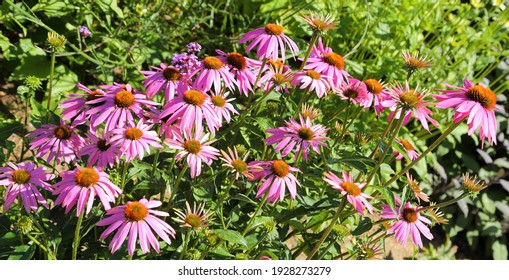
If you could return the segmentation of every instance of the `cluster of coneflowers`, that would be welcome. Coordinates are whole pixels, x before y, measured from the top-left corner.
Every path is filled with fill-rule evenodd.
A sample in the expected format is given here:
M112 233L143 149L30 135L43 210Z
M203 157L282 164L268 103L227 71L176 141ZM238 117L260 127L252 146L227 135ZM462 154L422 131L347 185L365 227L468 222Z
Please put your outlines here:
M38 157L55 166L64 162L69 169L58 174L48 174L47 169L33 162L8 163L6 167L0 168L0 185L6 186L3 210L7 211L16 199L21 200L27 212L37 211L39 205L49 208L48 203L39 188L55 194L54 207L61 205L67 214L74 210L78 220L76 231L78 237L82 219L99 203L107 213L96 225L105 228L99 239L104 240L115 232L109 244L112 253L118 250L127 238L128 255L133 255L138 241L142 252L147 253L152 248L159 252L158 237L169 244L177 232L160 217L170 216L167 212L156 210L163 202L144 198L122 204L126 169L130 162L142 159L147 155L167 150L174 151L174 160L181 163L181 176L188 168L191 179L201 176L204 168L219 160L232 172L232 179L245 178L258 186L256 196L262 200L242 234L248 232L254 218L266 202L274 204L285 199L287 190L292 201L299 194L299 164L309 161L309 153L320 154L331 145L327 136L329 123L319 124L319 111L312 106L310 101L327 99L334 95L360 110L373 111L380 119L386 113L389 123L381 138L391 147L395 141L401 147L392 154L397 161L407 158L407 165L388 182L377 183L385 188L405 174L417 201L430 201L407 171L439 144L462 120L467 119L469 136L479 128L482 142L496 143L496 95L483 84L475 84L465 79L463 86L446 85L450 89L438 90L444 94L433 94L428 90L410 86L409 81L393 82L390 86L376 79L358 80L345 71L345 59L322 41L321 33L334 29L336 23L328 16L308 15L303 18L314 31L305 56L299 59L300 49L284 32L283 25L268 24L243 35L238 43L249 43L246 53L256 49L256 60L240 53L216 50L217 54L199 58L200 44L190 42L187 52L174 55L170 64L163 63L141 73L146 77L141 90L126 84L105 85L92 89L78 83L81 93L68 94L67 99L57 107L62 109L60 125L46 124L25 136L31 137L30 148ZM294 104L300 114L283 122L282 126L266 130L269 135L264 142L276 152L271 160L247 160L248 153L241 157L235 147L217 148L213 143L236 126L272 92L301 96L299 104ZM324 172L323 180L345 198L330 223L308 258L312 258L331 230L347 201L358 214L380 212L373 204L375 190L366 191L387 155L390 148L379 151L377 146L370 156L378 162L368 175L350 170L340 170L340 176L331 171ZM410 235L416 245L422 248L421 234L430 241L433 237L428 226L433 222L422 214L425 209L440 218L439 211L431 211L452 203L448 202L424 207L396 196L396 208L380 203L381 217L388 226L386 234L393 234L404 247ZM429 131L428 122L437 127L439 123L431 117L432 108L453 108L455 112L452 126L420 156L409 140L397 137L399 130L414 118L418 120L424 129ZM192 210L188 203L186 211L177 210L178 220L185 226L196 228L207 224L210 214L202 204ZM409 78L418 69L432 66L426 58L405 51L404 56ZM110 181L108 171L119 166L124 172L119 186ZM293 59L303 61L297 72L286 65L288 50ZM466 175L464 185L477 192L483 185ZM243 96L250 98L244 111L237 111L236 100ZM178 177L169 197L171 203L182 177ZM349 125L345 119L336 129L346 133ZM73 255L75 259L79 240L75 240ZM87 126L85 134L77 126ZM251 102L258 91L262 96ZM166 199L164 191L159 200ZM339 111L327 121L339 115Z

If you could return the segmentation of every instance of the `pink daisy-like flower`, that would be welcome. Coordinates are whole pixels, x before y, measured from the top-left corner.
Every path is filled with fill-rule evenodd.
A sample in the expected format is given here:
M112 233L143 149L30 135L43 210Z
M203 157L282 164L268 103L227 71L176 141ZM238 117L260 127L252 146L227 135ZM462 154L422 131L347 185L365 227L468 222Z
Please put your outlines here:
M396 215L392 210L389 205L382 205L382 211L381 218L388 219L395 219L399 220L387 231L388 234L395 233L395 239L405 247L407 242L408 236L411 235L413 241L419 248L423 248L423 246L420 234L422 233L428 240L432 240L433 236L430 231L430 229L424 224L431 224L431 221L419 213L420 206L414 207L408 202L401 208L401 200L397 197L395 197L396 203L399 207L395 207Z
M146 99L147 96L133 89L130 84L124 85L117 84L113 86L107 86L103 87L107 90L106 96L97 99L89 102L89 104L103 103L87 111L87 115L96 115L96 116L90 127L95 128L102 123L105 123L105 131L109 131L123 126L127 124L134 125L134 121L133 114L140 118L144 118L144 110L141 105L144 105L149 107L159 105L158 103Z
M89 104L89 102L105 96L105 92L100 89L92 90L83 85L78 82L77 87L87 93L74 93L66 95L68 99L63 101L57 108L63 109L62 116L62 120L69 120L75 118L72 124L81 124L87 122L87 111L91 108L96 106L101 105L101 103ZM93 122L95 116L92 116L91 122Z
M246 96L248 96L249 92L253 92L253 86L256 81L257 74L254 72L258 72L262 62L256 60L245 57L239 53L235 52L226 53L218 49L216 51L220 56L217 58L220 59L222 63L230 67L230 72L235 76L239 90L242 93Z
M306 89L310 92L314 91L319 98L324 97L331 88L330 82L330 77L323 76L319 73L313 70L308 70L304 71L300 71L295 74L293 79L290 84L292 86L296 86L301 84L301 89Z
M297 168L292 167L282 160L274 160L272 161L253 161L252 163L262 167L261 171L253 173L254 180L259 179L261 180L265 179L264 183L259 187L256 197L258 198L264 196L266 192L268 192L267 201L273 203L273 204L284 199L285 192L287 187L290 194L290 198L294 200L297 193L297 185L301 186L297 178L290 172L302 172Z
M116 163L118 163L121 155L121 152L116 145L111 145L107 136L103 132L101 138L97 137L94 133L88 133L88 144L83 147L80 152L81 156L88 155L87 166L88 167L95 165L100 168L105 168L109 165L111 168Z
M257 57L260 59L270 59L277 60L279 57L279 50L281 50L281 57L282 61L285 61L285 57L286 47L288 47L293 56L297 56L299 52L298 46L287 36L283 32L283 27L277 24L266 24L264 28L259 28L245 33L239 41L239 43L244 43L253 40L249 45L246 51L247 52L251 51L254 47L257 47Z
M348 78L348 82L343 84L338 88L341 99L346 100L353 104L359 104L366 109L369 108L372 102L372 96L368 95L368 91L366 86L363 82L353 78Z
M118 128L112 131L112 135L109 144L118 146L126 158L126 162L138 157L142 161L145 152L150 154L150 147L158 148L162 148L161 141L156 131L150 130L153 125L146 125L141 119L136 126L130 126L123 128Z
M176 160L180 160L185 157L190 170L190 175L192 179L201 174L201 166L203 161L210 166L214 160L217 160L217 155L219 155L219 150L209 145L215 140L209 141L209 133L203 134L202 130L197 128L193 133L186 131L181 135L175 135L175 139L166 139L166 142L169 147L174 149L181 150L175 157Z
M228 146L228 153L222 150L221 149L221 154L224 156L219 159L225 162L222 166L228 167L235 175L235 179L238 180L239 176L241 175L245 176L248 180L254 179L253 173L262 171L262 169L257 163L251 164L246 163L246 160L249 154L249 152L246 153L242 159L239 156L235 146L233 151Z
M480 126L480 137L483 145L486 138L490 144L497 144L496 136L497 126L497 122L495 117L494 110L500 110L500 107L496 105L496 95L482 83L475 85L470 80L464 79L464 83L463 87L455 86L443 83L453 89L437 90L446 94L442 95L432 95L439 101L436 105L437 108L447 108L454 107L455 114L453 119L455 123L459 122L468 116L467 124L469 125L468 135L470 135Z
M86 208L85 214L88 214L91 210L94 204L94 200L95 196L98 196L105 210L110 210L110 202L114 203L116 198L123 191L109 180L109 175L97 168L86 168L78 168L60 173L62 180L54 185L55 189L53 194L58 196L55 202L55 205L63 204L61 206L66 208L65 213L69 213L73 207L77 204L76 212L76 216L80 216L85 209Z
M3 208L4 212L8 211L11 205L18 196L21 196L24 207L27 212L33 211L37 211L38 203L48 209L48 205L47 202L40 192L37 187L40 187L48 191L52 192L52 185L44 181L53 179L55 176L52 174L46 174L46 169L42 167L37 168L33 162L25 162L17 164L7 162L8 167L0 167L0 185L7 186L4 196L4 204Z
M146 90L146 94L148 98L152 99L158 92L164 89L166 101L168 102L170 100L175 96L177 89L182 87L186 90L188 87L187 78L178 68L161 63L160 67L152 66L155 71L140 71L145 77L145 81L143 82L143 86Z
M165 105L163 110L160 115L160 119L166 119L166 123L173 123L181 117L180 128L183 131L195 128L203 131L203 119L205 119L207 126L214 136L216 130L221 126L220 120L215 111L209 96L201 91L196 89L191 89L186 91L177 91L178 95Z
M364 81L364 83L368 92L368 95L373 96L369 98L373 100L370 104L373 102L373 106L378 117L380 114L385 108L386 107L382 105L382 102L388 99L389 94L387 90L385 89L385 85L382 83L376 80L372 79L368 79Z
M216 94L212 95L210 99L211 99L212 107L216 113L218 120L218 121L221 125L223 121L223 117L225 119L227 123L230 123L231 119L231 114L239 114L230 102L236 99L234 98L226 99L226 98L229 94L230 93L226 92L222 94Z
M304 160L307 161L308 148L311 148L320 155L320 151L319 147L325 145L324 141L331 139L324 136L328 130L320 124L312 125L309 118L304 119L301 114L299 115L300 123L291 118L289 121L285 121L286 126L265 130L273 135L264 140L268 146L277 143L274 151L282 151L281 155L284 157L290 153L295 146L295 158L302 149L302 155Z
M312 48L312 53L307 62L304 68L306 70L313 70L317 72L326 76L331 77L332 83L335 87L339 87L348 80L347 79L350 75L344 70L345 64L344 60L342 56L332 51L331 47L324 47L322 41L321 36L318 40L318 44Z
M30 142L30 149L33 150L37 149L36 157L41 157L48 153L47 162L52 162L53 158L59 165L63 158L64 163L76 162L76 156L75 152L80 150L85 143L83 138L75 132L75 127L71 125L65 125L62 119L59 126L51 124L46 124L25 136L30 137L37 137Z
M404 139L400 138L396 138L396 142L400 144L404 149L407 153L408 156L412 161L418 158L419 155L418 155L413 146L410 142Z
M162 205L161 201L151 200L149 201L145 198L134 202L127 202L127 204L116 207L107 212L108 217L103 219L96 223L97 226L109 226L100 236L100 240L106 239L113 231L117 230L110 243L109 247L112 253L116 252L124 242L127 237L128 241L128 254L133 256L137 239L139 239L140 247L143 253L148 253L151 246L158 253L161 251L157 239L152 231L153 231L163 240L167 243L171 244L170 236L175 239L175 230L168 224L155 216L169 216L169 213L151 209Z
M423 100L430 94L427 90L418 91L417 87L414 89L410 89L407 81L405 81L405 85L403 86L396 82L396 83L389 91L390 99L383 101L382 105L390 109L391 113L390 117L400 118L403 111L405 111L404 121L403 124L406 124L410 119L413 113L415 118L419 120L424 128L429 131L427 120L436 127L438 127L439 123L428 115L432 112L425 106L431 105L431 103Z
M367 183L354 183L352 176L352 172L347 173L346 171L342 171L343 179L340 178L331 172L327 172L324 174L326 178L322 179L331 185L335 189L341 192L342 195L346 195L348 201L358 212L360 214L364 217L364 208L366 208L371 215L374 209L372 205L367 201L367 198L373 198L360 190L365 187Z
M227 65L223 64L222 60L216 57L212 56L208 56L202 61L200 69L198 68L199 73L194 82L193 87L202 91L205 92L209 91L211 88L214 93L218 94L222 91L223 87L223 82L225 87L227 87L232 91L234 90L234 86L238 86L237 82L234 78L233 74L228 71Z
M260 84L265 84L264 89L267 92L273 90L277 92L283 91L289 93L288 87L289 83L293 80L293 74L290 69L287 70L283 67L273 68L272 66L269 66L268 70L264 73L260 80Z
M331 15L327 15L325 16L312 13L302 17L306 21L313 31L317 31L320 32L334 29L335 28L337 23L334 20Z

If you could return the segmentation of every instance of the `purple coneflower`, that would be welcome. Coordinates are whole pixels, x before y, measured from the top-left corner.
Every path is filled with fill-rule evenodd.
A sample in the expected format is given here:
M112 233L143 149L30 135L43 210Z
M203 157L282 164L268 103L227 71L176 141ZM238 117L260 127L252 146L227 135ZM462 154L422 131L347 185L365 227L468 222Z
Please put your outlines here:
M401 200L397 197L395 197L396 204L400 207L395 207L396 215L392 210L389 205L382 205L382 211L381 218L388 219L395 219L399 220L387 231L388 234L395 233L395 239L405 247L407 242L408 236L411 235L414 243L421 249L423 246L420 234L422 233L427 239L432 240L433 236L430 231L430 229L424 224L431 224L430 220L419 213L420 206L412 207L409 201L401 208Z
M194 229L192 230L197 230L203 227L207 227L209 222L209 221L213 220L209 217L214 213L204 209L205 204L198 204L198 208L194 203L192 209L186 200L186 212L182 211L178 209L174 209L176 214L179 218L174 218L175 221L182 223L181 227L188 227Z
M311 148L320 155L320 151L319 147L325 145L324 141L330 139L324 136L328 130L320 124L312 125L309 118L304 119L301 114L299 115L300 123L291 118L289 121L285 121L286 126L265 130L273 135L264 140L268 146L277 143L274 151L282 151L281 154L283 157L287 155L295 148L295 158L298 154L302 149L302 155L304 160L307 161L308 148Z
M305 89L309 92L315 92L319 99L320 98L324 97L331 88L331 86L329 82L330 78L322 75L314 70L308 70L304 71L300 71L295 74L293 79L290 84L292 86L296 86L301 85L300 89Z
M99 237L102 241L114 231L117 230L109 245L111 252L117 251L124 242L127 237L128 241L128 254L133 256L137 239L139 239L141 249L143 253L148 253L151 246L155 251L159 253L160 249L158 241L152 231L153 231L162 239L167 243L171 244L170 236L175 239L175 230L168 224L155 216L169 216L168 213L151 209L161 206L161 201L149 200L143 198L139 201L129 202L126 205L118 206L107 212L108 217L97 222L96 226L109 226Z
M262 171L262 168L258 164L246 163L246 160L249 155L249 152L246 153L242 159L239 156L235 146L233 151L228 146L228 153L222 150L221 149L221 153L224 157L219 158L225 162L222 166L230 168L230 172L232 172L235 174L235 178L237 181L240 175L245 176L249 180L254 179L253 173Z
M366 183L354 183L352 176L352 172L347 173L346 171L342 171L343 179L340 178L331 172L327 172L324 174L326 178L322 179L331 185L335 189L341 192L342 195L346 195L348 201L358 212L360 214L364 217L364 208L366 208L371 215L374 209L372 205L366 199L372 197L366 194L361 191L366 185Z
M54 158L58 165L63 160L65 163L76 162L76 156L75 152L80 150L84 143L84 139L75 132L74 126L64 124L62 119L59 126L51 124L46 124L25 136L30 137L37 137L30 142L30 150L37 150L36 156L41 157L48 153L47 162L51 162Z
M340 86L347 81L347 79L350 75L344 70L345 64L344 60L342 56L332 51L331 47L324 47L322 41L321 36L318 40L318 44L312 48L312 53L307 62L304 68L306 70L313 70L319 73L332 78L332 84L336 87Z
M486 138L490 144L497 144L496 136L497 126L497 122L494 111L502 109L496 103L496 95L483 84L474 85L471 81L464 79L464 83L463 87L454 86L445 83L445 85L453 89L441 90L437 90L446 94L442 95L432 95L439 101L436 105L437 108L447 108L454 107L455 112L454 119L455 123L459 122L468 116L467 124L469 125L468 135L470 135L480 126L480 137L483 145Z
M199 73L194 82L193 87L204 92L211 90L218 95L223 89L223 85L233 91L235 86L237 86L237 82L234 78L233 74L228 71L227 65L223 64L222 60L214 56L208 56L202 61L201 66L197 69Z
M76 216L80 216L86 207L85 213L88 215L94 204L94 197L98 196L105 210L110 210L110 203L114 203L116 198L123 191L109 180L109 175L97 168L90 168L78 168L60 173L61 181L55 184L53 194L58 196L55 201L55 205L63 204L61 206L66 208L65 213L69 213L73 207L77 203Z
M218 57L222 62L230 67L230 71L235 77L240 92L247 96L248 96L249 92L253 92L253 87L256 80L256 76L255 72L259 71L259 68L262 62L245 57L239 53L235 52L226 53L220 50L215 50L220 56Z
M409 184L419 204L421 199L426 202L429 202L429 198L428 195L423 192L417 183L409 173L406 173L406 176Z
M380 116L380 113L385 110L385 106L382 105L382 102L388 99L389 94L387 90L385 89L385 85L379 81L378 81L374 79L368 79L363 82L366 86L368 92L369 93L367 94L372 96L373 104L377 116Z
M289 93L288 87L289 83L293 80L293 74L290 69L287 70L283 67L274 68L271 66L269 66L268 70L264 73L260 80L260 84L265 84L264 89L267 93L272 90L279 92L284 91L285 93Z
M399 120L403 111L405 111L404 120L403 124L406 124L410 119L412 115L421 122L422 126L429 132L429 129L427 121L429 121L436 127L438 127L438 122L430 117L431 111L425 106L431 105L431 103L423 100L430 94L427 90L418 91L417 88L411 90L408 85L408 81L405 81L405 85L403 86L396 82L396 84L389 91L390 99L384 101L381 103L392 111L390 117L394 117Z
M127 161L129 161L138 157L141 161L144 156L144 152L150 153L150 147L158 148L162 148L161 141L156 131L150 130L153 125L146 125L141 119L136 126L129 126L122 128L118 128L112 131L112 135L109 141L111 145L115 145L120 148Z
M212 94L211 99L212 107L217 115L219 124L222 124L224 118L228 124L231 120L231 114L239 114L230 102L236 99L234 98L226 99L226 98L229 94L230 93L226 92L222 94Z
M201 174L201 166L203 161L210 166L215 159L216 161L219 150L209 145L215 141L209 141L209 133L203 134L202 129L196 129L193 134L190 130L186 131L181 135L175 135L175 139L166 139L166 142L169 147L174 149L181 150L175 157L176 160L180 160L185 157L190 170L190 175L192 179Z
M178 88L182 88L184 90L188 89L189 86L186 79L185 75L182 74L178 68L161 63L160 67L152 66L155 71L140 71L145 77L145 81L143 82L143 86L146 90L146 94L148 98L152 98L160 91L164 88L166 103L174 97L176 93Z
M40 187L51 192L52 188L51 184L44 182L54 178L54 174L46 174L46 169L43 167L36 167L33 162L25 162L17 164L7 162L8 167L0 167L0 185L7 187L4 194L4 203L3 210L4 212L8 211L11 205L18 196L20 196L25 209L28 212L37 210L38 203L48 209L48 205L45 199L40 192L37 187Z
M366 109L370 107L373 97L368 94L368 91L366 86L363 82L353 78L348 78L348 82L343 84L338 88L341 99L346 100L353 104L359 104Z
M105 96L105 92L100 89L92 90L83 85L78 82L77 87L87 93L75 93L65 95L68 99L63 101L57 108L63 109L62 116L62 120L69 120L73 118L73 124L81 124L87 122L87 110L101 104L90 104L88 102L99 98ZM91 122L93 122L96 116L92 116Z
M412 161L418 158L419 155L418 155L413 146L409 141L401 138L396 138L396 142L400 144L404 149L406 152L408 156Z
M103 86L107 91L106 96L97 99L89 102L89 104L103 103L87 111L87 114L97 116L91 124L91 127L95 128L102 123L105 123L105 131L109 131L113 129L122 127L127 124L134 125L134 121L133 114L139 118L144 118L144 110L141 105L144 105L149 107L159 105L158 103L146 99L147 96L133 89L130 84L124 85L116 84L112 86Z
M111 168L116 163L118 163L121 155L121 152L116 145L112 145L109 141L108 137L104 132L100 138L95 135L95 133L89 133L87 134L88 138L88 144L83 147L80 152L81 156L88 155L87 167L90 167L94 165L100 168L105 168L109 165Z
M273 203L284 200L285 193L287 187L290 194L290 198L294 200L297 193L297 185L301 186L297 178L290 172L302 172L297 168L292 167L282 160L274 160L272 161L255 161L252 163L259 165L262 169L261 171L253 173L255 179L265 180L258 190L256 197L258 198L263 196L268 192L267 201Z
M283 27L277 24L266 24L264 28L259 28L245 33L239 41L241 44L252 40L246 51L247 53L257 46L257 57L260 59L270 59L277 60L279 57L279 50L281 50L281 57L282 61L285 61L285 57L286 47L288 47L293 56L297 56L299 51L298 46L287 36L283 32Z

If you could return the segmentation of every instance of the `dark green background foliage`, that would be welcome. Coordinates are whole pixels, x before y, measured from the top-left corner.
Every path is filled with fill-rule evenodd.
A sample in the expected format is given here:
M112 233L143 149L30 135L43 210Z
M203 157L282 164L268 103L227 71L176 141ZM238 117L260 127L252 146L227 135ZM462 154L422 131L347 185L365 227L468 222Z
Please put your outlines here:
M458 181L462 173L475 174L490 186L475 199L468 199L442 210L451 223L433 229L436 239L424 252L422 258L438 258L507 259L507 235L509 228L509 128L507 118L509 31L509 8L503 8L502 1L393 1L259 0L203 1L185 0L179 1L43 0L37 1L15 1L15 7L2 0L0 15L0 80L2 95L0 118L0 164L4 165L16 144L8 139L14 133L22 135L21 120L15 113L18 109L7 97L24 98L23 81L30 74L44 81L34 98L33 108L44 101L50 69L49 48L46 40L48 31L55 31L69 40L64 50L57 54L56 80L53 91L57 96L53 104L54 109L66 93L76 91L76 83L94 86L116 82L129 82L139 89L143 78L139 71L170 60L173 54L185 51L187 43L197 41L203 46L200 56L215 55L215 50L244 52L246 46L235 43L243 33L268 23L279 21L285 26L285 33L293 39L304 53L312 33L300 17L304 12L313 11L331 15L339 21L338 28L324 35L324 42L346 58L346 70L357 79L381 79L386 82L403 81L406 76L401 55L402 50L418 51L433 60L433 67L419 72L412 82L430 90L443 87L442 82L460 86L463 78L487 84L497 95L497 102L502 109L496 114L499 125L496 145L481 147L477 136L466 136L467 124L463 124L422 164L413 169L424 191L439 201L459 195ZM429 134L425 131L414 133L417 127L408 125L402 133L421 151L433 141L453 116L451 110L443 110L433 116L443 125ZM31 259L35 249L17 246L18 254L5 251L18 240L11 233L5 234L13 221L2 215L0 219L0 259L8 255ZM267 118L257 118L258 125L242 130L239 142L258 152L260 143L250 143L250 134L263 133L263 129L274 126L267 111ZM376 131L377 119L363 119L353 125L352 130L359 133ZM61 238L72 235L72 227L50 229L55 244L73 242ZM249 242L223 231L221 238L236 243ZM459 247L455 256L437 253L452 244ZM90 37L80 39L78 30L83 24L93 32ZM301 201L302 207L315 206L331 202ZM57 223L66 225L72 219L59 208L63 220ZM94 231L83 246L95 246ZM351 150L346 149L340 159L347 164ZM229 209L230 220L234 221L239 210ZM215 254L227 258L233 256L218 249ZM95 231L92 220L82 228ZM238 197L240 203L250 204L249 198ZM361 168L363 163L354 158L352 162ZM194 196L207 195L207 190L203 189ZM31 21L20 10L33 14ZM144 170L152 167L139 165L136 170ZM320 173L308 180L320 180ZM115 257L119 258L126 253L118 251ZM332 162L340 155L329 155ZM380 172L392 172L391 167Z

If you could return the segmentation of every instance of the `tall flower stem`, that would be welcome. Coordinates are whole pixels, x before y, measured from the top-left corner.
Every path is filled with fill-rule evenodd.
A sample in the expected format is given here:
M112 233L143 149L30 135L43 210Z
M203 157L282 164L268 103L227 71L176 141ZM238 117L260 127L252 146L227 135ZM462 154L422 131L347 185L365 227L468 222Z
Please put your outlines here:
M404 120L404 112L403 112L400 118L397 122L394 128L394 131L381 155L378 160L375 166L367 178L365 182L367 183L366 187L368 186L378 170L383 162L389 150L390 150L395 139L398 134Z
M258 87L258 82L260 81L263 71L268 60L267 58L264 58L261 65L256 79L254 85L254 90L255 92ZM249 104L245 105L248 107L250 102L247 103Z
M122 167L121 182L120 187L123 192L126 182L126 178L128 166L128 162L126 161L124 161Z
M313 46L315 45L318 38L318 32L313 32L313 33L312 37L310 41L310 45L308 47L307 51L301 64L299 68L299 71L302 71L306 64L308 59L309 59Z
M56 258L52 255L51 251L42 244L29 233L27 233L26 236L33 242L43 250L46 254L49 260L53 260Z
M80 243L80 235L81 225L83 220L84 212L86 211L82 211L82 212L78 218L77 224L76 226L73 244L72 256L72 260L76 260L77 255L77 251Z
M302 105L305 101L307 98L309 92L309 88L310 87L306 88L304 92L303 92L297 108L295 109L298 110L302 107ZM296 86L295 88L297 88Z
M170 208L171 210L171 206L173 203L174 196L175 196L182 178L189 166L187 163L185 163L175 182L170 195L169 202Z
M386 187L384 186L388 186L391 184L403 175L418 162L437 147L455 128L459 126L460 122L455 123L453 122L440 137L435 140L418 158L413 161L412 161L407 165L398 173L394 176L387 182L382 186Z
M46 120L48 123L49 119L49 114L52 96L53 87L54 71L55 61L56 55L56 51L53 47L52 49L51 56L50 69L49 86L49 90L47 104Z
M337 220L340 215L346 204L347 197L345 195L342 200L340 205L338 207L336 212L331 220L330 224L322 235L320 239L311 252L307 257L306 260L311 260L330 233L335 225Z
M224 196L222 195L220 195L219 202L217 203L215 208L214 211L218 211L219 212L219 216L224 229L228 229L227 228L224 222L223 211L223 203L226 197L228 197L229 192L232 187L235 180L234 181L233 175L231 179L230 177L230 182L228 186L225 190L224 192Z
M23 158L25 153L26 143L27 145L25 137L26 131L28 125L28 121L29 115L28 116L29 103L29 99L30 101L32 91L30 91L30 92L25 98L24 118L24 123L22 133L22 145L19 160L19 162L23 162Z
M419 212L422 211L430 209L439 208L440 208L453 204L469 195L469 191L465 191L464 193L457 197L448 201L439 204L427 206L422 208L418 209Z
M266 203L268 197L268 193L270 192L267 191L264 196L261 203L258 206L253 215L250 219L242 234L244 237L249 230L251 226L258 214L261 209Z
M189 229L187 229L185 235L183 246L183 248L180 255L179 260L183 260L184 257L187 251L188 244L190 239L191 230Z

